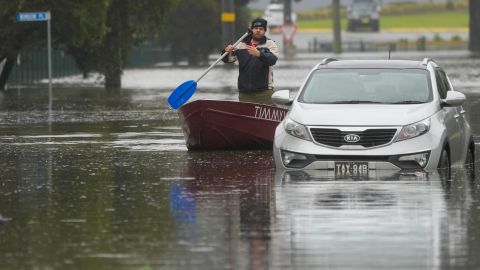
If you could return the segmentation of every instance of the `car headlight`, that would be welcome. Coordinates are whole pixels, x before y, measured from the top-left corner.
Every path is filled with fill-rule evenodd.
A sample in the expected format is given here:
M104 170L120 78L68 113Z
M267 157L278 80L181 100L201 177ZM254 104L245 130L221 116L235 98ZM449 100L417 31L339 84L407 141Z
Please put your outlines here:
M295 137L309 141L311 141L311 139L308 133L308 131L306 127L292 120L288 117L286 117L284 123L284 128L287 133Z
M303 154L291 152L283 150L281 150L282 160L284 164L286 167L295 168L302 168L311 163L311 159L310 161L307 156Z
M429 118L419 122L405 126L402 129L397 139L397 141L405 140L417 137L428 132L430 128L430 122L431 124L430 118Z
M424 152L420 153L416 153L407 155L400 156L398 159L398 160L400 163L404 163L406 166L409 162L413 162L413 164L417 164L421 167L424 168L427 164L429 159L430 153L431 152Z

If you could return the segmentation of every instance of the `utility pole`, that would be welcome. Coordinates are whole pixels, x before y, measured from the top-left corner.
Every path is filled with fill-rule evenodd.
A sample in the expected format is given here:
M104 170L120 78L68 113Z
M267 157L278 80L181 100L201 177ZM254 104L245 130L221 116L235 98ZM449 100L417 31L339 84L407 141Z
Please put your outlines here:
M469 26L469 50L473 53L479 56L480 52L480 37L478 34L480 31L480 2L477 0L470 0L469 3L469 13L470 17Z
M340 0L332 0L332 5L333 25L333 32L334 36L333 45L333 51L336 55L342 53L341 31L340 18Z
M235 23L236 19L234 5L234 0L222 0L222 11L221 15L222 33L222 46L226 46L227 44L231 44L235 39Z
M292 0L284 0L284 24L292 24L292 16L291 18L292 10Z
M292 15L292 0L283 0L284 4L283 14L284 20L283 24L281 27L283 38L283 42L284 46L283 51L286 59L292 59L295 54L295 47L293 43L293 37L295 34L297 27L293 22Z

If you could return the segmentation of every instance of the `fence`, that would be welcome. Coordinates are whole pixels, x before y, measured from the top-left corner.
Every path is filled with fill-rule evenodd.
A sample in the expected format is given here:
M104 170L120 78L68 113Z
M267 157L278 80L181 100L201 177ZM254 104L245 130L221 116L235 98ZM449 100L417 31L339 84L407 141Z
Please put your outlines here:
M48 79L48 56L46 48L39 48L29 51L23 51L18 55L17 60L12 70L7 83L11 85L26 84L31 84L43 79ZM132 48L126 67L127 68L138 68L151 67L160 62L169 61L169 52L167 49L155 47L148 45L142 45ZM81 74L81 72L72 57L59 50L52 50L52 77L55 78Z
M40 49L36 49L31 51L25 51L18 55L17 60L8 79L8 84L18 84L31 83L43 79L48 78L48 65L47 50L44 48ZM66 55L62 51L54 50L52 52L52 77L60 77L79 74L80 72L72 58Z
M439 50L463 50L468 48L467 42L460 40L446 40L442 41L438 40L426 40L426 38L420 38L415 41L403 40L388 42L366 42L362 40L347 42L342 42L342 50L345 52L363 52L386 51L416 51ZM315 38L308 42L308 52L314 53L319 52L332 52L332 42L320 42Z

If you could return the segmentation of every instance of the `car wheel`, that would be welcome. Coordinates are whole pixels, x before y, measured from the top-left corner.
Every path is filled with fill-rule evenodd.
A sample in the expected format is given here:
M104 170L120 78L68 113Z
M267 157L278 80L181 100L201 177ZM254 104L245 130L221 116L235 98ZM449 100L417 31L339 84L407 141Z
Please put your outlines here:
M469 176L470 177L474 177L475 173L475 165L474 154L472 148L469 147L467 153L465 161L465 167Z
M444 148L442 151L439 162L437 167L439 171L440 175L446 177L447 179L450 178L451 174L451 168L450 159L448 151Z

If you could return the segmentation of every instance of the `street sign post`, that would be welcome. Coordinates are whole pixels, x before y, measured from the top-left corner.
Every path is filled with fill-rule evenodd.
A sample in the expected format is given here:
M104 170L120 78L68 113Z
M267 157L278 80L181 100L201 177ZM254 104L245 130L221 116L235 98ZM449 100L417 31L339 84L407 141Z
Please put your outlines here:
M294 36L297 30L297 25L295 24L284 24L281 26L281 30L283 37L284 41L289 45L291 44Z
M49 88L49 125L51 125L52 117L52 70L51 35L51 14L49 10L45 12L20 12L16 14L16 20L19 22L38 22L47 21L47 40L48 62L48 66Z
M48 12L20 12L16 14L16 20L20 22L35 21L46 21L50 20L50 12L46 11Z
M296 52L295 48L293 45L293 38L297 30L297 25L295 24L289 23L291 24L283 24L280 29L283 37L284 47L284 54L286 59L293 59L294 56Z

